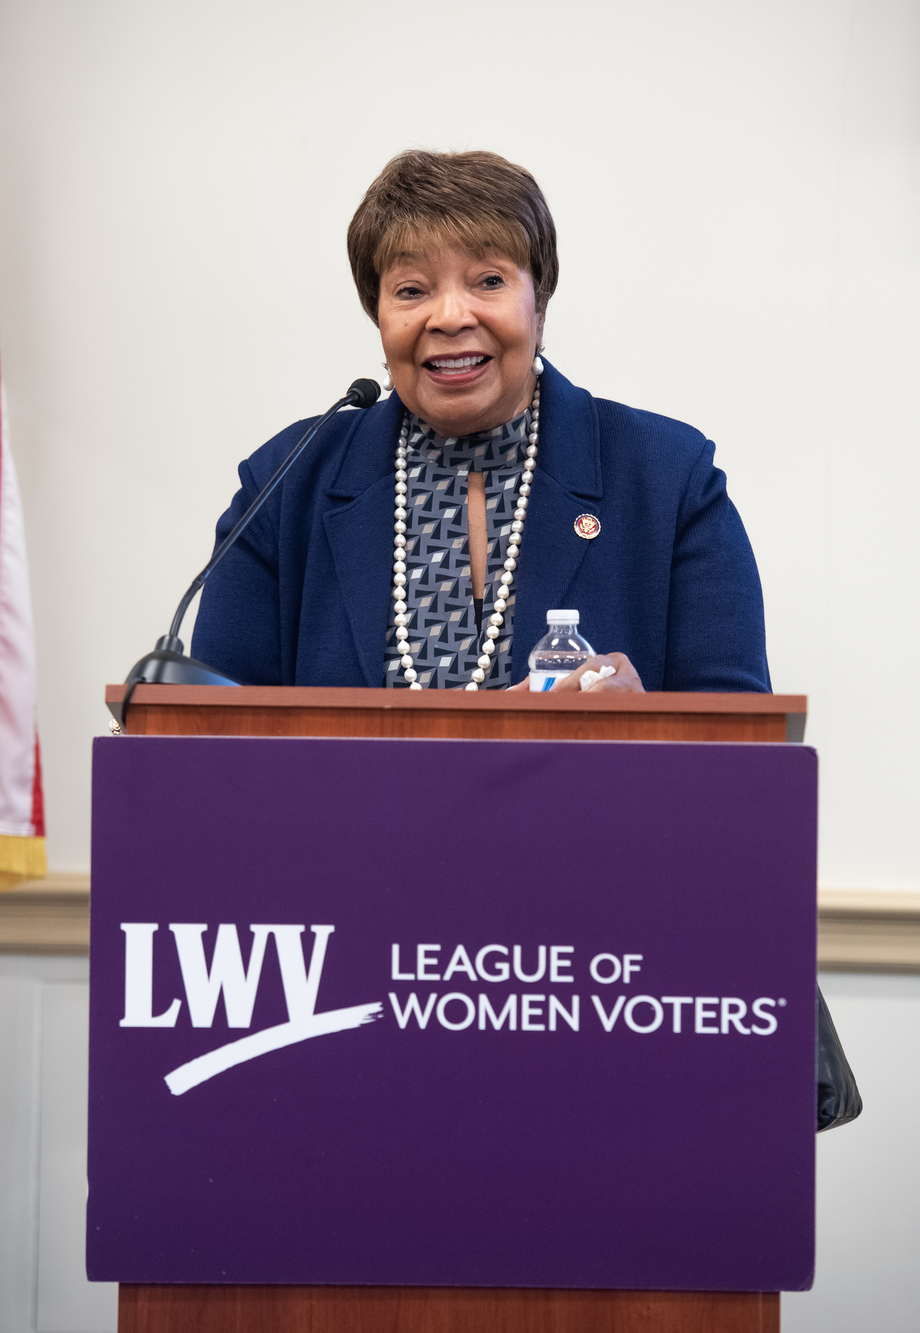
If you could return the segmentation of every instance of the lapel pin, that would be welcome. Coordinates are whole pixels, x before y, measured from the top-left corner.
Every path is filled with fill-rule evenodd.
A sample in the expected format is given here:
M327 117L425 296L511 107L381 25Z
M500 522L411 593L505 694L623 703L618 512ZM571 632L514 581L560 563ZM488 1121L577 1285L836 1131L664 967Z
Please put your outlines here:
M595 538L599 534L601 525L597 517L591 514L586 513L581 515L575 520L574 528L577 535L587 540Z

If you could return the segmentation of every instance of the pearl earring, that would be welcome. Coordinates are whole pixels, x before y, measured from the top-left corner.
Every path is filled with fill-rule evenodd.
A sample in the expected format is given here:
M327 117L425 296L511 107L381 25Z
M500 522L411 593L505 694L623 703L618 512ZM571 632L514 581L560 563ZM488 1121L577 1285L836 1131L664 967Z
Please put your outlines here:
M392 391L394 387L394 383L387 363L384 361L383 366L386 373L383 379L383 389L386 393Z
M544 365L542 360L539 355L536 355L532 363L532 372L538 377L542 375L544 371Z

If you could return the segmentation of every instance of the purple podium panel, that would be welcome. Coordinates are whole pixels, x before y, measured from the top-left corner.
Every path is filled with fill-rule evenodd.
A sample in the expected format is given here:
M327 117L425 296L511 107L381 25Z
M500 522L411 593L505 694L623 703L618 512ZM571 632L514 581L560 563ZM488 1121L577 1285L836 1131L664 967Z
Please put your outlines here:
M92 1279L139 1283L261 1283L742 1290L794 1290L809 1287L814 1263L816 754L803 746L324 739L105 738L94 749L88 1271Z

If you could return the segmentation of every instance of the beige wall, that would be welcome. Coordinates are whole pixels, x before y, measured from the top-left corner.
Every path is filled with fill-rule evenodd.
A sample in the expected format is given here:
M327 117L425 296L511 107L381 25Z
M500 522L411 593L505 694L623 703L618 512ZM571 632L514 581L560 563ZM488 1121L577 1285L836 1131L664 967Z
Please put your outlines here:
M917 530L920 159L920 10L909 0L582 0L465 6L276 0L2 0L0 11L0 337L32 561L52 866L77 871L89 864L89 738L107 727L101 692L165 631L178 597L209 551L213 522L234 488L236 462L290 420L319 411L357 374L376 374L381 355L351 288L342 241L349 216L376 169L402 146L490 147L530 166L546 189L562 235L562 282L546 326L549 355L566 375L597 393L689 420L712 436L754 543L765 586L774 688L811 694L808 738L822 753L822 883L840 887L920 889L914 761L920 735Z

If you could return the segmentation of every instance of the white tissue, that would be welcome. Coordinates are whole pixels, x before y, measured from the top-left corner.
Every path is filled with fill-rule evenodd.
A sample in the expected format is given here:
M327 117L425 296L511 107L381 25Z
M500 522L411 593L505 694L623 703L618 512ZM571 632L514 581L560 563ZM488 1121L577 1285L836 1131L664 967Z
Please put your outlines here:
M588 690L596 683L600 680L608 678L616 674L616 668L609 665L603 665L599 671L588 670L580 679L580 687L582 691Z

